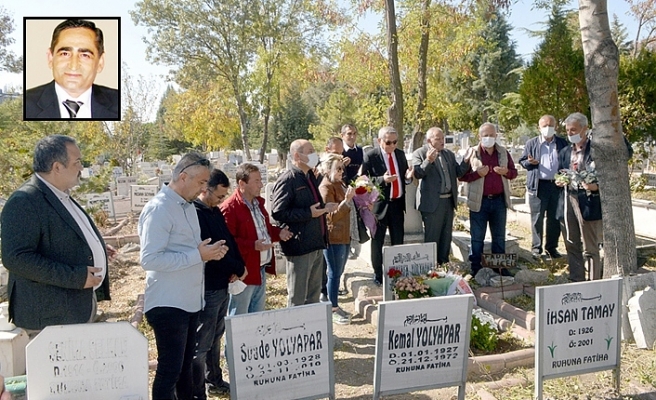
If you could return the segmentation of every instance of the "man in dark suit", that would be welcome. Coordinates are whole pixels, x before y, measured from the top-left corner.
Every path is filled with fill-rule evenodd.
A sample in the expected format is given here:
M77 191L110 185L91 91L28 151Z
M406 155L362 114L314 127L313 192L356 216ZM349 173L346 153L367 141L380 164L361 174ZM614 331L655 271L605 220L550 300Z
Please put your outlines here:
M372 239L371 248L372 265L375 275L374 279L377 284L382 284L382 250L387 229L389 228L391 244L395 245L404 244L405 187L413 177L413 170L409 166L404 152L397 149L398 135L393 127L388 126L379 129L378 140L379 146L364 154L362 169L362 175L366 175L381 188L384 198L374 203L373 211L378 221L376 232Z
M53 73L54 80L46 84L27 90L24 99L25 119L56 119L81 118L109 120L118 120L120 112L119 90L93 84L96 75L104 69L104 43L102 31L92 21L69 19L58 25L54 30L48 54L48 65Z
M31 331L38 331L50 325L70 324L91 322L95 315L96 295L98 300L109 300L109 290L107 256L112 257L116 251L110 246L106 246L100 233L89 216L68 194L69 190L78 184L82 168L81 153L73 138L61 135L52 135L41 139L36 145L33 164L34 174L30 180L12 194L5 205L1 215L2 260L9 273L8 293L9 299L9 318L18 326Z
M468 170L468 165L457 163L454 153L444 147L444 133L439 127L432 127L426 133L426 144L413 153L412 162L415 178L420 179L416 200L416 208L421 212L424 229L424 242L435 242L437 246L437 260L439 264L448 263L452 233L453 221L457 204L457 185L456 178L461 176Z

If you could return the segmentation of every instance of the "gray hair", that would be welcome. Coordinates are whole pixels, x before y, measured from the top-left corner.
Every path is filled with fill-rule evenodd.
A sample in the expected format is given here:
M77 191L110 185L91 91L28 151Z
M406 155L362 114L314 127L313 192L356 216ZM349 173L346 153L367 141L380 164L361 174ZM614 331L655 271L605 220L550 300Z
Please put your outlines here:
M378 138L380 139L384 139L385 135L390 134L397 134L398 137L398 133L394 127L390 126L386 126L381 128L380 129L378 133Z
M484 129L488 127L492 127L495 133L499 133L495 124L489 122L485 122L480 126L478 131L479 135L481 134Z
M198 166L203 166L211 170L212 166L209 161L201 154L196 152L192 152L184 155L174 168L172 173L172 177L171 181L175 182L178 180L181 173L188 168L192 168Z
M432 137L436 135L438 133L442 133L443 135L443 131L441 128L437 127L430 127L426 132L426 137L427 139Z
M583 114L579 112L577 112L570 114L564 121L565 125L570 124L577 121L582 128L587 128L588 126L588 121L587 117Z
M67 167L69 161L67 145L70 144L76 145L75 139L69 136L63 135L51 135L43 138L36 143L33 159L33 171L38 172L47 173L51 171L54 162L59 162Z

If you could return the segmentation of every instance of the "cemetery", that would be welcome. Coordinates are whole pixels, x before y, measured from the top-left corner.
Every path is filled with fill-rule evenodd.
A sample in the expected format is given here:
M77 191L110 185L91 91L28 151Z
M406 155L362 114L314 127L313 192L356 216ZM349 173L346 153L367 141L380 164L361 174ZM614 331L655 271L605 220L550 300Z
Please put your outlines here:
M226 362L236 399L343 398L345 387L356 383L342 367L351 364L361 372L357 385L374 398L400 399L409 392L426 393L433 398L468 398L474 389L481 398L488 392L483 382L515 382L503 376L519 368L535 370L535 396L541 396L543 384L556 377L608 370L619 378L620 337L635 343L637 347L653 352L656 332L648 321L656 296L656 272L642 274L618 283L620 299L602 306L556 311L553 303L544 312L544 302L557 300L562 306L596 296L578 293L542 294L569 287L559 274L563 261L542 260L536 265L530 265L525 243L528 216L521 199L514 199L515 211L510 213L506 255L490 255L487 240L484 261L486 267L510 269L513 276L505 277L491 271L468 277L468 220L459 216L452 244L452 262L437 267L434 244L422 244L421 219L413 206L414 190L408 189L405 245L384 248L385 273L382 288L372 284L368 242L357 260L349 260L344 278L355 324L333 327L327 304L286 309L284 303L285 290L284 257L278 250L278 276L270 280L267 312L227 319L226 341L229 345ZM170 178L170 163L142 163L138 177L126 177L115 168L109 192L85 195L89 212L106 216L104 228L106 242L120 249L119 259L110 267L114 298L111 304L99 304L98 323L88 326L50 327L29 344L26 335L5 322L7 332L0 332L0 352L10 363L0 362L0 369L16 398L41 398L84 399L94 392L94 399L148 399L148 389L156 364L151 333L143 317L143 272L138 261L139 241L135 226L140 210ZM643 223L655 217L656 207L647 202L635 202L638 262L653 271L656 237L653 224ZM219 152L211 153L212 163L234 177L236 157ZM623 320L612 327L613 350L591 348L609 342L607 319ZM551 349L584 348L580 356L573 353L554 358ZM553 324L567 324L567 338L551 337ZM270 163L259 167L270 183L277 174ZM626 313L620 312L621 290L631 293ZM349 360L348 351L366 350L365 357ZM647 390L645 385L633 383L629 390ZM6 284L6 271L0 271L0 283ZM269 184L261 191L269 199ZM71 339L91 335L94 340ZM592 334L604 331L603 337Z

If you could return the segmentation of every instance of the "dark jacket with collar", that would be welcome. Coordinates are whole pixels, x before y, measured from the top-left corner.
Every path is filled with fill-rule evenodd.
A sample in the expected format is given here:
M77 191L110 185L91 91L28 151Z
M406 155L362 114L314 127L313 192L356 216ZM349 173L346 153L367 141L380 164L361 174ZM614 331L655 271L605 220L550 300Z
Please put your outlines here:
M442 180L438 166L434 163L439 162L439 158L432 162L427 159L428 145L424 146L414 151L412 161L415 178L420 180L417 191L416 202L416 208L421 212L431 213L436 211L439 202ZM458 190L457 178L463 175L468 170L469 166L464 161L458 165L454 153L447 149L443 149L441 152L445 165L448 170L451 182L452 206L455 210L457 206Z
M345 167L344 172L345 177L344 181L347 185L354 181L358 174L360 168L364 160L364 152L362 146L355 145L355 147L351 149L346 150L341 154L345 157L350 157L350 163Z
M365 153L362 170L362 175L368 176L370 180L380 187L384 198L375 202L373 212L379 220L383 218L387 210L387 205L389 204L391 195L391 184L385 182L383 175L388 171L383 157L387 156L379 146ZM401 201L403 211L405 211L405 197L406 193L405 174L408 168L407 160L404 152L395 148L394 153L399 169L396 173L403 189L402 196L397 201Z
M539 136L527 141L524 150L523 154L519 160L519 162L527 171L527 190L531 192L537 193L540 176L539 169L539 164L535 165L531 164L528 160L529 155L536 160L540 160L540 147L542 143ZM566 140L558 136L554 136L553 139L555 141L556 151L559 154L562 149L568 146L568 144Z
M17 326L28 329L42 329L50 325L85 323L91 319L93 288L84 289L88 273L87 266L94 266L93 255L83 233L75 220L50 188L34 175L30 180L12 194L3 208L1 218L2 260L9 273L8 291L9 301L9 317ZM109 266L105 278L96 294L99 300L109 300ZM105 243L90 217L85 213L101 243L105 252ZM82 208L74 201L75 206Z
M284 255L289 256L300 256L318 250L322 250L327 247L328 239L325 215L313 219L310 207L318 202L321 207L325 206L319 191L319 185L312 169L307 174L297 167L292 165L289 169L282 174L275 183L272 193L271 217L282 224L287 225L293 236L288 241L280 242ZM310 184L314 186L318 200L316 199ZM322 234L322 224L324 229Z
M212 238L210 244L221 240L225 240L225 245L228 246L228 251L222 259L218 260L210 260L205 263L205 279L205 291L225 289L228 287L230 277L234 274L238 276L243 276L245 269L245 264L242 258L235 240L229 230L223 215L219 207L210 207L198 199L193 201L197 212L201 233L201 240Z
M25 119L47 120L50 119L69 119L61 117L58 99L55 88L55 82L53 79L50 83L26 90L24 97L24 113ZM91 102L92 119L109 120L120 120L120 95L118 90L99 85L92 85Z

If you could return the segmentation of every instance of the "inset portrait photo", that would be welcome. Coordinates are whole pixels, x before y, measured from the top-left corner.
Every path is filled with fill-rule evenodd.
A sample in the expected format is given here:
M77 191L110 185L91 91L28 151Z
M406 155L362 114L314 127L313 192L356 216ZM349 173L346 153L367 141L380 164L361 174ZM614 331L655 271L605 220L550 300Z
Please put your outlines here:
M24 120L55 120L68 119L114 121L120 120L120 17L74 17L68 18L24 17Z

